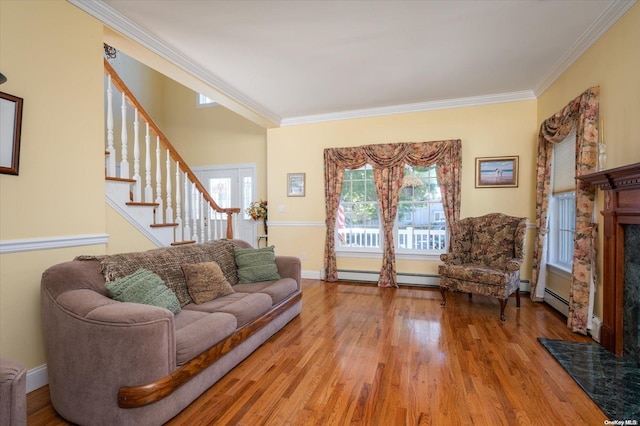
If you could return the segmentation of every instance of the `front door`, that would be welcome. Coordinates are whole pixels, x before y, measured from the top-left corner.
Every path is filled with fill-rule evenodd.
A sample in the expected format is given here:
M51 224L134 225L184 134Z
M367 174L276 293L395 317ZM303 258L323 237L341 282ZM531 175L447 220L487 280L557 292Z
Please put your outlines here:
M195 174L219 206L224 208L233 207L240 207L241 211L234 222L234 238L241 239L255 245L257 240L256 223L246 214L245 210L255 197L256 189L256 184L255 180L256 170L255 164L242 165L206 166L193 168ZM224 219L221 215L219 219Z

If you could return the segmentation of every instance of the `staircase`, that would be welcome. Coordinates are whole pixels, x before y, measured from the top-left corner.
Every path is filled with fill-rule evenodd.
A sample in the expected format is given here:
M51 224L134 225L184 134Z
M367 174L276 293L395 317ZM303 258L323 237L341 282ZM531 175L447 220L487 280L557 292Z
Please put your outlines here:
M104 65L106 77L106 177L105 192L106 202L159 247L171 245L189 244L223 238L233 239L233 230L240 208L222 207L218 205L121 79L105 58ZM114 128L120 128L119 139L116 144ZM113 113L119 100L120 115ZM129 147L130 139L133 146Z

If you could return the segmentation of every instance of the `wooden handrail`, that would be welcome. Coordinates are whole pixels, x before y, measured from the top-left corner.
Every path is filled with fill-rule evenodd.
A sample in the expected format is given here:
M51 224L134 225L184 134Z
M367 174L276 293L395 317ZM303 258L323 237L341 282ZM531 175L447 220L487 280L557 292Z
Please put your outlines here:
M118 405L122 408L134 408L144 406L158 401L166 397L225 355L245 341L271 321L302 299L302 293L298 293L286 300L266 314L247 324L220 342L186 363L169 375L149 383L136 386L125 386L120 388L118 394Z
M107 60L104 58L104 64L105 74L110 75L113 84L127 99L138 111L140 115L149 125L152 130L159 138L161 143L169 152L173 160L178 162L180 168L189 178L195 185L198 191L202 193L204 198L215 211L219 213L225 213L227 216L227 238L232 240L233 236L232 215L240 212L241 208L221 208L213 199L194 173L153 120L141 104L119 76Z

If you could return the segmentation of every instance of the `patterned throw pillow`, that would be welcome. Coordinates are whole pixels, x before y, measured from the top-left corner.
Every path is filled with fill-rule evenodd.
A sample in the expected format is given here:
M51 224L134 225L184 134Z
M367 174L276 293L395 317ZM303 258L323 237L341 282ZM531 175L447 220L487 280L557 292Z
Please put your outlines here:
M148 270L140 269L132 274L105 284L109 292L112 299L123 302L139 303L156 306L168 309L176 314L181 310L180 304L175 294L169 289L158 275Z
M206 262L193 264L185 263L181 265L186 280L188 291L194 303L199 304L212 300L219 297L234 293L234 290L225 277L218 263L213 262Z
M235 261L238 268L238 279L239 283L248 283L264 281L276 280L280 279L275 261L274 246L257 249L234 247L235 257Z

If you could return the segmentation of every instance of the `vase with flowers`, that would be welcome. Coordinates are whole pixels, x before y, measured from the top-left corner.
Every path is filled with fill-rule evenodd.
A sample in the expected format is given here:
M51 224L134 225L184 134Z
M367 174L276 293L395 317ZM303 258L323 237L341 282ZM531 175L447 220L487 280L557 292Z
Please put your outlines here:
M247 207L246 212L255 222L262 218L264 226L265 234L268 234L267 221L268 211L267 204L267 200L262 200L252 202L248 208Z

